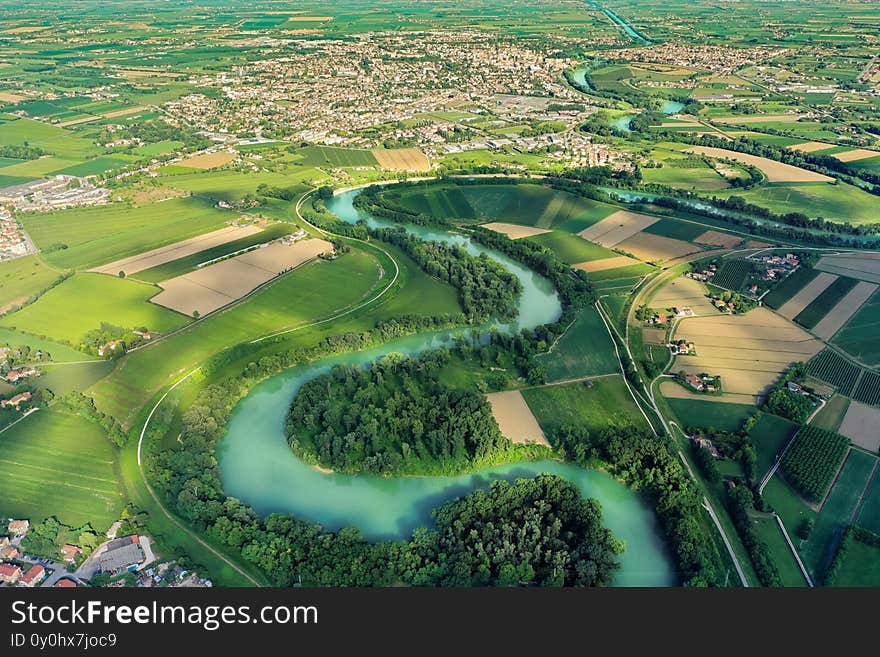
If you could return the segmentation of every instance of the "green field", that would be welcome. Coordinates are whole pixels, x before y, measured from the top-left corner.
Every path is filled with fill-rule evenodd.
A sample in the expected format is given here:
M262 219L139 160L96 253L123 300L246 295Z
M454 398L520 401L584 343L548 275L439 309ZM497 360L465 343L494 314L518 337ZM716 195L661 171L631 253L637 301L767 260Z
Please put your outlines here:
M551 229L557 229L572 233L580 232L619 209L613 206L582 198L546 187L533 184L519 185L486 185L462 186L461 191L478 216L488 221L500 221Z
M544 432L550 436L563 426L570 425L581 426L592 432L600 431L607 426L636 426L647 429L648 425L632 398L621 376L614 375L592 381L592 387L588 387L583 383L548 386L523 390L522 394Z
M383 196L407 209L435 218L457 221L472 221L476 219L476 213L465 197L459 186L451 184L447 185L433 185L428 185L423 189L416 188L403 191L391 190L382 192Z
M783 586L790 587L796 587L807 586L807 583L775 518L771 517L762 517L754 522L754 530L758 537L766 543L770 550L775 564L778 568Z
M678 221L673 219L663 218L648 227L642 232L691 242L708 230L706 226L688 222Z
M810 267L802 266L788 276L774 287L763 299L763 303L773 309L778 309L818 275L817 271Z
M27 345L34 349L38 349L48 354L53 362L70 362L93 358L67 345L19 332L0 326L0 344L15 346Z
M630 265L624 267L589 273L588 277L591 282L619 281L625 279L634 279L656 271L656 268L646 263L638 263L640 264Z
M57 170L51 172L54 174L62 174L83 177L100 174L113 170L121 168L131 163L130 161L117 157L100 157L93 159Z
M850 518L874 468L876 458L852 449L816 519L816 523L810 538L800 551L807 568L815 578L820 577L832 559L843 533L850 522Z
M216 208L212 202L197 198L176 198L162 202L138 207L119 204L61 211L49 213L23 215L21 219L24 226L39 248L44 249L44 257L51 264L61 267L82 269L106 263L189 238L221 227L238 215Z
M161 183L205 198L205 202L223 201L232 202L240 200L247 194L254 194L260 184L291 190L295 193L301 193L310 189L305 182L315 179L320 179L324 176L316 169L305 167L294 167L288 173L266 172L244 172L233 170L205 171L186 170L187 172L157 178Z
M614 351L614 344L598 312L592 306L583 309L573 323L548 353L539 355L537 359L547 369L548 381L559 381L591 376L615 373L619 371L619 363Z
M813 183L770 183L748 191L736 190L733 194L747 201L767 208L776 213L800 212L810 217L822 217L828 220L838 222L847 222L855 225L875 223L877 220L876 207L877 200L875 196L854 186L843 183L837 185L823 182ZM727 195L731 192L725 191L719 194Z
M526 239L549 249L554 252L559 259L569 264L574 264L613 257L619 255L612 250L585 240L578 236L563 232L553 231L553 232L535 236Z
M44 261L36 255L14 259L0 264L0 311L7 310L10 306L20 304L36 293L40 292L60 277L59 273L46 265Z
M880 547L869 545L861 541L852 539L843 562L838 571L833 586L848 587L880 587Z
M720 175L700 158L689 158L680 160L666 159L662 168L646 168L641 171L645 182L666 185L677 188L698 191L715 191L725 189L729 186L726 179Z
M880 341L877 337L880 326L880 293L875 293L841 329L833 338L833 343L866 364L873 366L880 365Z
M369 150L352 149L321 146L307 146L294 152L303 157L298 163L310 167L332 167L336 168L355 167L377 167L378 163L373 153Z
M757 473L759 480L767 473L775 462L777 456L793 436L798 427L795 423L780 417L764 413L750 434L757 456Z
M869 487L865 494L856 522L860 526L873 532L880 534L880 475L876 471Z
M165 333L186 324L190 320L182 315L148 302L150 298L159 292L158 287L112 276L93 273L83 273L75 275L49 291L36 302L1 319L1 325L39 336L43 335L77 345L89 330L98 328L104 322L130 329L142 326L159 333Z
M686 399L667 398L666 401L683 427L692 427L705 430L710 429L721 431L734 432L739 430L746 419L755 413L755 407L750 405Z
M817 513L802 500L781 477L778 470L764 488L762 496L765 501L782 519L790 536L794 535L804 520L811 519L815 520ZM793 538L797 547L800 541Z
M813 419L810 424L817 427L831 431L837 431L843 418L848 410L850 400L844 396L836 394L829 400L818 414Z
M61 396L71 391L82 391L87 389L112 371L114 364L113 360L90 360L81 362L54 364L41 364L40 368L43 373L33 384L37 387L51 390L56 397Z
M99 531L105 531L118 516L124 503L116 471L118 454L100 427L81 417L54 410L41 410L0 434L0 515L29 518L33 523L50 516L56 516L62 522L76 527L89 522Z
M840 276L794 318L796 322L809 329L814 328L829 311L857 284L857 280Z

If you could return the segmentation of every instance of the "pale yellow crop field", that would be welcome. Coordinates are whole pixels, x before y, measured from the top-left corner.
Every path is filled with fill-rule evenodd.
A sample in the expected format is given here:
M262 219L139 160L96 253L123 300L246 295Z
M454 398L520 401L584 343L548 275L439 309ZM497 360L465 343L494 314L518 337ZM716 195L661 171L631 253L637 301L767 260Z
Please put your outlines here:
M683 319L676 327L676 337L695 342L697 356L677 357L671 370L698 374L704 372L722 377L722 390L741 395L761 395L796 361L806 361L823 348L823 343L798 326L765 308L757 308L744 315L721 314L714 316Z
M663 309L688 306L698 315L707 314L714 316L719 313L707 295L707 291L704 285L698 281L685 277L679 277L663 286L651 299L648 304L651 308Z
M682 240L641 232L618 243L615 248L631 253L640 260L647 262L657 263L704 250L699 246Z
M851 162L874 157L880 156L880 152L866 149L854 149L854 150L838 153L832 156L842 162Z
M648 215L626 211L617 211L593 225L577 234L582 238L609 248L614 246L657 222L661 218Z
M491 406L493 414L503 435L513 442L518 444L535 443L550 446L536 419L519 391L505 391L488 394L487 399Z
M641 262L631 257L623 255L575 264L573 268L584 271L588 273L608 270L638 264Z
M406 171L426 172L431 170L430 162L427 156L420 150L413 148L406 149L375 149L371 151L381 168L389 170Z
M828 182L834 180L830 177L811 171L762 157L725 149L710 147L697 146L685 150L689 153L695 153L717 158L732 160L753 166L761 171L766 175L769 182Z
M742 243L742 238L734 235L713 230L708 230L703 233L694 239L695 243L722 247L726 249L731 249Z
M513 224L502 222L490 222L492 223L483 224L482 227L505 235L509 238L514 240L543 234L551 232L550 230L528 226Z
M226 152L217 153L199 154L185 159L177 163L178 165L191 168L202 169L212 169L227 165L235 160L237 156L237 154Z

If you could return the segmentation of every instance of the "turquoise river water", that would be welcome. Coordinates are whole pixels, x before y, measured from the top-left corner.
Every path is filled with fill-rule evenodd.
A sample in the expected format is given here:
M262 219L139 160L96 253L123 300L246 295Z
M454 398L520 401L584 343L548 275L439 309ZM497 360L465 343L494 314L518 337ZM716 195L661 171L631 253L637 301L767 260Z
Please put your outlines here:
M253 506L260 513L285 512L313 521L333 530L346 526L357 526L368 540L407 538L416 527L431 524L431 509L499 479L509 480L552 472L574 483L585 496L595 498L602 506L604 523L627 545L614 581L617 586L669 586L677 582L673 564L654 513L641 497L604 473L553 461L511 464L457 477L408 477L394 478L321 472L298 459L287 445L283 424L291 401L302 384L340 364L363 366L393 351L411 355L449 344L462 330L417 335L400 339L366 351L338 355L285 371L255 387L234 409L227 432L217 451L225 492ZM471 242L467 237L424 227L406 226L422 238L458 244L473 254L484 253L510 269L524 285L517 321L499 327L503 330L516 330L557 320L562 310L558 297L550 282L501 254ZM345 221L364 220L374 227L387 224L352 207L355 191L334 196L326 206Z

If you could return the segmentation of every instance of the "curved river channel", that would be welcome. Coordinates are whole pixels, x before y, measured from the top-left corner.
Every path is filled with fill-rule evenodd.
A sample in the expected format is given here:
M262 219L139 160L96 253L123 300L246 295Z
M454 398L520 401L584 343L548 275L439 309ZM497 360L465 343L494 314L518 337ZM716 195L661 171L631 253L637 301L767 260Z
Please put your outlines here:
M627 545L615 577L615 586L668 586L677 583L673 565L654 512L637 494L605 474L553 461L512 464L458 477L412 477L390 478L323 473L298 460L288 446L283 425L292 398L303 383L341 364L362 366L394 351L411 355L452 343L452 339L466 330L422 334L393 341L371 350L338 355L290 369L259 384L235 408L218 452L222 481L227 494L253 506L259 513L285 512L313 521L332 531L344 526L356 526L368 540L407 538L416 527L431 524L431 509L500 478L510 480L546 472L554 473L576 484L584 495L600 501L604 523ZM458 244L472 254L485 253L518 276L524 289L516 322L499 327L503 330L516 330L555 321L561 313L560 301L550 282L502 254L473 243L466 237L416 225L405 228L424 239ZM352 204L356 191L340 194L327 202L327 208L344 220L352 223L362 219L374 227L391 225L354 208Z

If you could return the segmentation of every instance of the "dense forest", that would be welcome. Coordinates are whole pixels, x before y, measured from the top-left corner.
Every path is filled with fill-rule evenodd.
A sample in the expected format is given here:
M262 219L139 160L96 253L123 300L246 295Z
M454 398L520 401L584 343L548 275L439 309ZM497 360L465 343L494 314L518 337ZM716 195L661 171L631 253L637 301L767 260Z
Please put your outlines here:
M397 246L409 255L427 274L450 284L458 290L459 299L469 323L478 324L494 318L504 321L514 319L517 313L518 302L522 287L518 279L501 265L484 255L473 257L460 247L420 239L408 233L402 228L388 228L371 231L373 237Z
M567 458L585 467L601 465L613 475L648 497L657 513L676 560L680 577L686 586L705 586L720 585L723 580L723 572L718 551L712 539L701 505L702 497L692 479L686 472L673 447L665 441L633 427L612 428L593 434L580 427L569 426L550 436L551 443L561 449Z
M341 366L304 384L294 398L287 419L288 441L294 452L306 462L348 473L367 472L388 475L415 474L453 474L503 460L509 461L529 456L535 450L525 446L520 450L501 434L486 398L474 390L454 389L440 382L442 369L451 359L448 350L427 351L419 360L392 353L365 369Z
M513 484L503 481L494 481L488 490L477 490L460 500L445 505L434 511L436 528L429 533L431 553L420 555L437 570L439 584L446 586L507 586L532 583L548 586L595 586L611 584L613 572L619 567L616 557L623 552L623 546L602 523L601 509L593 499L584 499L574 485L554 475L543 474L531 479L520 479Z

